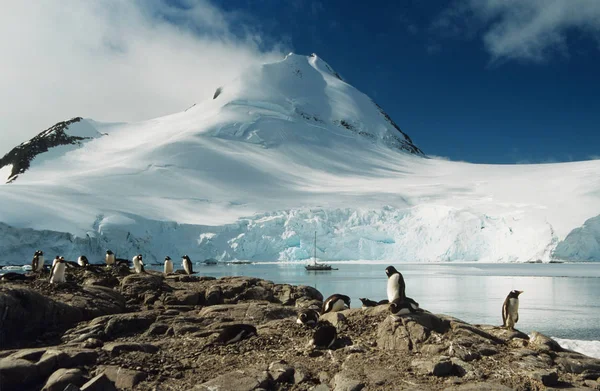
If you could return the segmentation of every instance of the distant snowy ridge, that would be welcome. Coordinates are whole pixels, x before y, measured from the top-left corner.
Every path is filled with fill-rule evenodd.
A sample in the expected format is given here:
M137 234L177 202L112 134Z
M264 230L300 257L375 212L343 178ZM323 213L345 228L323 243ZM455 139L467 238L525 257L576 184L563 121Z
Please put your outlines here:
M600 215L600 160L546 165L479 165L426 158L409 136L371 99L341 79L329 65L315 55L306 57L291 54L281 61L253 67L216 91L213 98L199 103L182 112L137 123L104 123L78 118L58 124L11 151L0 169L0 174L10 172L11 183L0 185L0 263L27 263L37 248L73 259L84 253L91 259L101 259L107 248L123 257L142 252L149 261L189 254L196 262L207 258L265 261L301 261L311 257L314 234L317 230L317 257L327 260L384 260L392 262L429 262L454 261L515 262L562 260L600 260L595 217ZM72 141L43 149L55 137Z
M70 120L58 123L40 133L32 139L17 146L7 153L4 157L0 158L0 182L11 182L17 179L19 175L24 173L34 162L40 164L42 159L51 159L68 151L81 146L86 140L94 139L102 135L86 121L79 117ZM56 152L61 146L62 148L58 154ZM5 170L1 169L9 168Z

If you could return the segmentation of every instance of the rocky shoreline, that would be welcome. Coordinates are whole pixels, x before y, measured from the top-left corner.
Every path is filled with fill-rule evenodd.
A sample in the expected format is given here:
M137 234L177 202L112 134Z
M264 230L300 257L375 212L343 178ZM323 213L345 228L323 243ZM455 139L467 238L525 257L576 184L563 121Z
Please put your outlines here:
M93 272L82 269L72 269L65 284L50 285L45 279L0 282L0 390L41 390L58 391L131 389L136 390L337 390L543 390L547 389L600 390L600 360L562 349L555 341L534 331L531 335L487 325L472 325L450 316L426 312L393 318L387 305L367 308L354 308L321 316L338 328L338 339L330 350L316 350L307 345L314 331L296 323L297 312L304 308L319 308L323 299L322 294L312 287L286 285L249 277L224 277L219 279L176 274L167 276L154 272L133 275L127 270L101 270ZM236 322L255 325L259 335L228 345L212 344L221 329Z

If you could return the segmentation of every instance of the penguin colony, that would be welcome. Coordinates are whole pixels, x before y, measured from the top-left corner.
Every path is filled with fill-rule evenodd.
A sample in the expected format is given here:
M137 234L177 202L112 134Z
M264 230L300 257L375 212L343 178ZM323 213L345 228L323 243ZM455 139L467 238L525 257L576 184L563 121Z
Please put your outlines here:
M318 349L328 349L334 347L337 340L338 334L336 327L326 320L320 320L321 316L327 313L341 311L350 308L351 300L349 296L342 294L333 294L326 299L319 311L315 309L304 309L299 311L296 323L315 330L308 346ZM384 270L388 279L386 288L387 300L374 301L367 298L360 298L363 308L388 305L390 316L403 321L402 315L417 314L424 311L415 300L406 295L406 285L402 274L393 266L389 266ZM257 335L257 330L255 326L248 324L233 324L223 328L216 339L203 348L215 345L225 345L232 344ZM76 262L66 261L64 257L58 255L54 258L49 274L49 282L53 284L66 283L66 268L78 267L92 269L101 265L91 264L85 255L81 255ZM512 290L505 299L502 308L503 327L512 331L519 318L519 296L524 291ZM182 260L183 270L174 271L174 264L170 257L166 256L164 262L164 274L171 274L175 273L188 275L195 274L192 261L188 255L183 255ZM49 272L44 263L44 252L38 249L34 254L31 264L33 274ZM105 262L106 268L129 266L129 260L117 258L111 250L106 250ZM132 259L133 266L135 273L145 273L142 254L137 254ZM1 280L29 280L36 277L11 272L3 275Z

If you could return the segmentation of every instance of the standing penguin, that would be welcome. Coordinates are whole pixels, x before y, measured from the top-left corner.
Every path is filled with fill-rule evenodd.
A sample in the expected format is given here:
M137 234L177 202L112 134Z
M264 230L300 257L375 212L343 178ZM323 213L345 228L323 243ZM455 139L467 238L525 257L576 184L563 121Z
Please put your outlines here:
M52 265L52 269L58 262L60 257L57 255L54 259Z
M333 294L325 300L322 307L321 314L324 314L330 312L334 312L341 311L345 309L350 307L351 300L348 296L340 294Z
M51 275L50 279L50 283L54 284L57 283L62 283L66 282L65 275L66 264L65 261L64 257L60 256L62 257L57 257L56 263L52 267L50 275Z
M387 293L388 299L390 303L397 299L403 300L406 296L405 291L405 283L402 274L396 270L394 266L390 266L385 269L385 272L388 278L387 285Z
M518 317L519 301L518 296L525 291L512 290L508 295L505 300L503 304L502 310L503 326L510 330L514 330L514 325L518 322L519 316Z
M168 256L165 257L164 266L164 273L167 274L173 273L174 267L173 268L173 263L170 257Z
M79 255L77 262L79 266L83 267L87 267L89 264L89 262L86 256L85 255L81 255L80 257Z
M39 250L37 250L34 254L34 256L32 262L32 272L40 272L43 270L44 264L44 260L43 251Z
M113 266L115 263L115 257L114 253L110 250L107 250L106 252L105 261L108 267L109 266Z
M135 255L132 260L134 266L135 272L139 274L140 273L144 272L144 266L142 256L141 254L137 254L139 255Z
M188 255L184 255L182 258L182 265L186 273L186 274L190 275L194 273L193 270L193 266L191 261Z

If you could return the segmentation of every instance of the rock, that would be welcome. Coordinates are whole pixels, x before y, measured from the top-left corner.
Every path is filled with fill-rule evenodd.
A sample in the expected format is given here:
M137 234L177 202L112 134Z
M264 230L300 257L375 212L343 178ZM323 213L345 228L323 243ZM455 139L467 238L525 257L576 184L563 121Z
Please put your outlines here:
M500 352L495 348L493 347L488 345L484 345L484 346L479 347L478 352L481 356L490 356L498 354Z
M206 318L207 324L212 324L216 322L238 322L261 323L273 320L295 317L297 312L292 308L283 306L279 304L260 302L252 302L250 303L228 304L216 305L202 308L199 314L199 318Z
M34 362L37 362L47 350L47 348L33 348L29 349L22 349L15 352L8 356L12 359L23 359Z
M140 382L146 379L147 375L145 372L123 368L116 366L100 366L96 369L96 373L100 374L104 374L111 382L114 382L115 386L119 389L128 388L132 388Z
M438 377L448 376L453 373L453 369L454 367L452 362L448 360L443 360L437 361L416 359L411 362L411 366L417 369L420 373L437 376Z
M61 368L54 372L47 381L42 390L45 391L63 391L67 385L72 384L78 386L82 386L86 380L83 373L80 369L67 369Z
M110 381L106 375L102 373L98 375L91 379L81 387L81 391L118 391L114 383Z
M122 279L120 289L122 294L128 299L136 303L148 302L153 300L148 300L145 294L150 293L152 297L157 298L165 291L169 291L172 289L167 285L163 285L163 276L146 273L142 273L138 274L132 274L127 276Z
M271 379L266 371L250 370L235 370L217 377L209 381L196 386L193 390L210 391L222 390L233 391L247 391L256 390L260 388L270 389L269 386Z
M503 340L487 332L472 325L466 323L460 322L451 322L451 327L454 332L459 335L464 335L473 338L473 336L479 336L481 342L491 342L497 344L502 344L505 342Z
M270 364L268 368L269 373L273 380L278 383L285 383L289 382L294 379L294 375L295 371L293 367L289 366L285 361L275 361Z
M83 342L79 345L83 348L92 349L100 347L102 347L104 343L100 340L96 338L88 338Z
M537 369L539 370L535 370L526 372L527 376L532 379L540 381L543 385L548 386L555 386L558 382L558 373L554 370L543 370Z
M588 357L578 353L560 353L553 361L562 369L567 372L576 374L580 374L586 372L600 372L600 360Z
M160 349L156 346L151 344L131 343L126 343L112 342L104 345L102 349L110 353L112 357L120 355L123 352L127 352L136 351L148 353L155 353Z
M205 305L210 306L219 304L223 304L223 294L220 286L211 286L206 292Z
M319 317L319 321L327 321L329 322L335 327L339 330L345 325L346 321L346 316L341 312L330 312L324 314Z
M114 339L114 338L130 334L136 334L145 332L148 327L155 321L157 314L155 311L142 311L144 312L131 313L114 315L106 317L97 318L90 322L90 325L101 324L105 324L104 329L104 333L108 339Z
M308 380L309 378L305 371L295 369L294 373L294 377L293 380L294 384L299 384L304 382Z
M39 371L37 369L36 365L29 361L24 359L15 359L5 358L0 360L0 390L5 390L15 389L22 386L38 382L41 378Z
M147 330L145 334L149 336L158 335L164 335L169 328L169 324L159 323L153 323Z
M510 354L515 356L518 357L523 357L532 355L535 356L539 353L537 351L525 348L519 348L521 349L517 349L510 352Z
M332 390L325 384L320 384L310 389L312 391L328 391Z
M163 304L168 305L189 305L194 306L200 304L204 299L199 292L188 291L182 290L177 290L168 294L167 294L163 300Z
M450 359L453 365L453 372L458 376L462 377L466 375L474 369L474 366L458 358L454 357Z
M90 349L66 348L61 350L53 349L48 349L36 364L40 372L46 375L48 375L60 368L69 368L79 366L92 365L96 363L99 355L95 350Z
M538 350L545 351L559 352L563 351L562 347L558 343L552 339L536 331L533 331L530 336L529 341L529 345L534 348Z
M513 389L504 385L498 383L486 382L475 382L473 383L469 383L450 387L443 390L444 391L479 391L483 390L488 391L514 391Z
M333 380L334 384L334 391L358 391L362 390L366 385L362 382L352 379L345 374L339 373L335 375Z
M5 349L37 338L45 332L65 329L79 322L102 315L123 312L125 304L123 298L119 293L103 287L80 287L76 295L63 293L57 293L50 298L31 289L11 287L0 287L0 312L3 316L0 320L0 345Z
M61 391L81 391L81 389L77 386L73 384L69 384Z
M495 326L487 325L478 325L479 328L504 341L509 341L515 339L520 339L529 340L529 336L526 334L518 330L510 330L504 327Z

